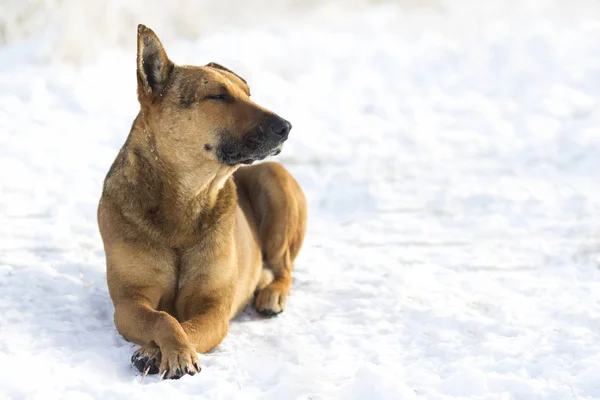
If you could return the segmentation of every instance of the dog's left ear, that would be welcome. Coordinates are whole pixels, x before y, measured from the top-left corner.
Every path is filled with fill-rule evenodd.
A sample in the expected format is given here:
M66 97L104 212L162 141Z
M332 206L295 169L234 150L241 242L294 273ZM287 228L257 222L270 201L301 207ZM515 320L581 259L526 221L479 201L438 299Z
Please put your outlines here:
M174 67L174 63L169 59L160 41L154 32L143 24L138 25L137 59L138 93L140 97L144 94L156 97L165 87L169 79Z
M211 62L205 66L207 66L213 68L222 70L230 73L240 79L243 83L247 85L247 84L246 80L234 72L227 68L219 64L212 62Z

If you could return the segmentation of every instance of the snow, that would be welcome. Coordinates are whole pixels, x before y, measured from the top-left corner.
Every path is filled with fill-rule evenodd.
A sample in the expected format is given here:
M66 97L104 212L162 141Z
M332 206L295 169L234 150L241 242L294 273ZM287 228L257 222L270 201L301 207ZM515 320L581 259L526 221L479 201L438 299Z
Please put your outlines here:
M0 51L0 399L128 399L182 396L207 399L600 399L600 240L600 156L600 41L600 11L591 0L569 2L527 0L519 2L430 1L424 6L380 1L354 8L335 2L297 18L292 12L262 23L212 31L192 40L174 31L162 40L171 58L181 64L201 64L216 60L249 80L255 100L294 123L290 138L278 159L297 177L309 199L309 232L295 269L295 278L287 310L277 318L261 319L249 308L231 324L229 336L215 351L200 356L202 374L172 382L140 377L128 364L135 347L116 333L105 280L104 254L94 215L103 179L135 116L135 54L130 41L70 48L75 55L97 50L94 59L75 65L61 51L49 60L47 36L17 32ZM85 44L87 30L75 39ZM135 37L135 23L126 29Z

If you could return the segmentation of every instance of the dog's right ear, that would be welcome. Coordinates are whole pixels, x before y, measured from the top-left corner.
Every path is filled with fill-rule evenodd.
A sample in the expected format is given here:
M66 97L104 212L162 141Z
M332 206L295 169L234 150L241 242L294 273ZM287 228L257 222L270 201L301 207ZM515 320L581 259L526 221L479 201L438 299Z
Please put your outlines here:
M156 98L165 87L174 68L174 64L168 57L160 41L154 32L144 25L138 24L137 57L138 96L142 97L144 95Z

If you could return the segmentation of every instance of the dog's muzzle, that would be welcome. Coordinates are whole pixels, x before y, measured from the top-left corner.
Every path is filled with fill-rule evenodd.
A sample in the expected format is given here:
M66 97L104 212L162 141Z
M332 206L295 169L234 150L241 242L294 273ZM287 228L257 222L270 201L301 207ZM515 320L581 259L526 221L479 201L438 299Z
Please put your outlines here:
M287 139L292 126L289 122L277 116L271 116L264 122L251 131L245 134L240 138L233 138L229 135L223 135L217 154L221 162L228 165L247 164L251 164L256 161L279 154L281 151L283 144Z

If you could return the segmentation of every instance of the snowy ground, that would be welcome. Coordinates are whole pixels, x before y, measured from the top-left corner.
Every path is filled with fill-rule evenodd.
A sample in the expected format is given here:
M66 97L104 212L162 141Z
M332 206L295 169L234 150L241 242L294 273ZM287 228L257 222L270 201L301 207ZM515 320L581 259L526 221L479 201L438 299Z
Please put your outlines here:
M298 262L288 310L275 319L260 319L249 309L232 324L230 334L214 352L201 356L202 374L175 381L141 380L128 365L134 346L117 335L105 282L104 257L94 214L104 175L127 134L136 109L133 47L101 53L95 62L81 67L40 62L41 38L0 48L0 399L142 399L191 395L206 399L600 399L600 183L600 12L584 0L540 8L530 0L522 2L480 2L449 9L438 5L401 11L383 2L358 12L333 7L310 18L273 21L269 24L205 36L197 41L164 41L171 58L182 64L222 63L249 79L255 100L279 113L295 125L290 139L279 159L295 174L309 197L309 233Z

